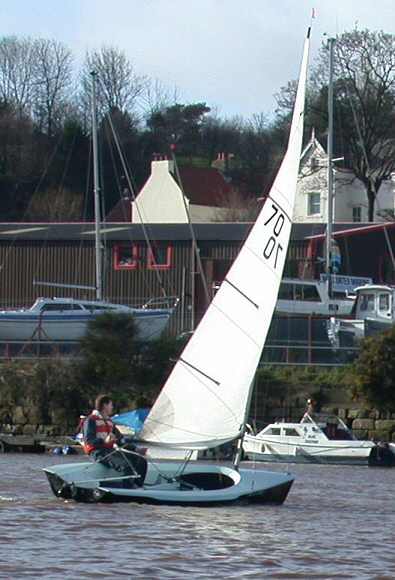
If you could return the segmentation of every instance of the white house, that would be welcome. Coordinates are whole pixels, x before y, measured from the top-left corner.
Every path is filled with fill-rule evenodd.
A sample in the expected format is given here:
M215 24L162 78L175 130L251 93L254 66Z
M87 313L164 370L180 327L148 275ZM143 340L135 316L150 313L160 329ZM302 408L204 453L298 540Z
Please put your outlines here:
M294 222L311 223L321 223L327 221L328 158L327 153L316 138L313 131L310 141L302 153L299 181L293 218ZM334 222L368 222L368 205L365 187L354 175L351 171L334 167ZM393 179L383 182L376 200L374 222L386 221L385 215L393 215L395 207L395 175Z

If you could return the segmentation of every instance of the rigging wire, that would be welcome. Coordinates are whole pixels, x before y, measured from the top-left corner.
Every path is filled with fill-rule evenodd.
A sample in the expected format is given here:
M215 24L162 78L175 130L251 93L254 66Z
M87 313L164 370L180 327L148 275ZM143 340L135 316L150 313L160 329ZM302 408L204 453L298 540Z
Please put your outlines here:
M106 137L107 145L110 151L110 155L112 163L113 172L115 176L116 181L118 190L118 196L120 201L122 201L124 192L122 191L122 187L121 180L119 177L119 173L114 153L114 147L113 147L115 140L111 138L111 128L109 122L105 124L105 133ZM141 270L143 279L144 285L147 288L148 294L152 296L153 292L153 287L149 282L149 278L145 269ZM122 203L122 210L124 214L123 217L127 223L131 218L124 213L124 207ZM129 239L132 244L134 240L129 230ZM135 185L131 175L131 179L133 183L133 188L135 189ZM161 280L161 281L163 285L163 281ZM175 294L175 290L173 293Z
M34 197L38 192L45 179L52 164L59 150L64 138L64 134L60 135L52 154L49 158L48 162L40 179L30 200L27 208L24 214L25 217L32 205ZM49 237L50 230L49 225L46 230L42 245L38 254L35 266L35 272L34 277L38 275L38 269L40 265L43 261L43 255L47 245ZM34 285L34 279L33 282Z
M176 159L174 152L174 146L171 149L171 154L178 183L182 195L183 203L191 236L192 240L193 252L194 250L197 265L203 286L206 300L207 307L211 301L209 293L207 284L207 280L204 272L200 255L200 251L198 245L186 200L185 191L182 182Z
M359 139L360 145L369 174L371 173L371 168L368 156L363 138L361 129L356 112L350 91L347 83L344 83L344 86L346 93L351 109L355 125ZM395 272L395 259L391 243L386 226L384 224L383 229L384 235L388 250L391 260L393 269ZM380 209L380 203L378 197L378 192L375 192L375 201L379 211ZM345 69L343 62L339 62L344 76L346 76Z
M89 140L88 160L86 172L86 179L84 197L84 201L82 209L81 218L83 221L87 221L88 208L89 192L93 189L92 180L92 160L93 146L92 139ZM83 271L83 260L85 252L83 250L83 243L81 238L77 255L77 261L78 267L76 270L76 276L75 281L77 281L77 274Z
M32 205L33 199L38 192L41 187L44 180L47 175L49 170L58 151L63 138L62 134L57 141L55 147L46 164L38 182L23 214L23 218L25 219ZM4 258L0 266L0 270L2 270L8 261L11 252L16 244L16 238L15 236L8 247L7 247ZM48 241L49 232L49 228L47 228L45 239L45 241ZM40 258L41 254L40 252L38 262L36 263L40 263Z
M140 209L136 201L135 188L132 182L130 171L128 166L112 121L111 115L107 112L107 117L115 143L121 162L131 195L136 207L140 220L144 238L150 253L154 256L153 247L150 241L147 230L141 215ZM159 287L163 297L167 299L167 294L163 284L163 281L157 269L154 270Z

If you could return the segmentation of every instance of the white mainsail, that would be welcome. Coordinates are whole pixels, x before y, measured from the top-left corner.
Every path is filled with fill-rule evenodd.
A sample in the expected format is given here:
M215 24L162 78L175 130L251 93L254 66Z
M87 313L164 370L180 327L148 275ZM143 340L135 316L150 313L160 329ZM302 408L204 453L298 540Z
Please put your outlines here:
M173 369L145 422L141 435L143 441L171 447L198 449L213 447L236 438L242 433L251 386L261 355L276 303L289 241L303 135L303 123L310 30L305 42L300 74L287 151L265 204L238 255L201 321Z

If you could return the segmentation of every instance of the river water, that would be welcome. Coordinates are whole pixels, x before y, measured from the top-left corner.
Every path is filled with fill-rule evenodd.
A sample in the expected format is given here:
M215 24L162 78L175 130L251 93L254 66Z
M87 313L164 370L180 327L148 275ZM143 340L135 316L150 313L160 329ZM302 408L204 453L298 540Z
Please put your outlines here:
M41 468L54 463L81 460L68 457L20 454L0 454L0 578L13 579L23 578L88 579L93 578L174 579L188 577L192 579L273 578L320 578L395 579L395 469L306 465L289 466L296 480L285 503L281 506L237 506L205 508L150 506L127 504L78 504L57 499L52 494ZM274 465L271 469L284 469Z

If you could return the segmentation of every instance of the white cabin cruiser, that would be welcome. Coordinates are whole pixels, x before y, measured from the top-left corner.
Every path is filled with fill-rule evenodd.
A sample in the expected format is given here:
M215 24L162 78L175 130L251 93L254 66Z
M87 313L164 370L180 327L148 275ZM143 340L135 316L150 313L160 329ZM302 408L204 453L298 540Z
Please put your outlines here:
M346 292L334 292L331 299L328 295L328 287L326 282L322 280L314 280L291 278L283 278L280 287L276 309L276 313L282 314L327 316L335 314L342 315L350 315L354 301L354 297L348 296Z
M306 413L300 422L277 422L270 424L255 435L251 433L245 435L243 446L245 457L253 460L271 462L341 464L368 464L372 451L377 446L374 442L357 440L342 420L335 415L318 413L310 414Z
M81 300L70 298L38 298L30 308L0 311L0 341L30 341L34 340L73 341L81 339L85 334L88 322L95 317L106 312L131 314L134 318L141 340L150 340L159 338L165 327L174 309L176 301L173 305L161 308L150 307L148 302L146 307L136 308L95 300Z
M368 284L355 289L356 299L349 319L340 319L332 317L328 324L328 336L334 346L338 347L355 346L362 339L366 337L389 329L395 322L395 286Z

